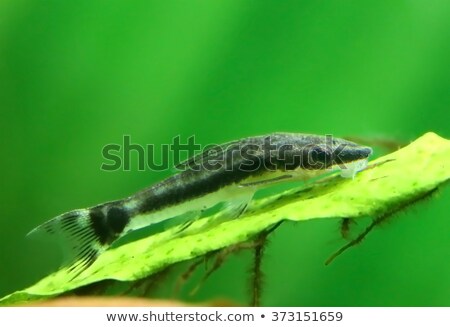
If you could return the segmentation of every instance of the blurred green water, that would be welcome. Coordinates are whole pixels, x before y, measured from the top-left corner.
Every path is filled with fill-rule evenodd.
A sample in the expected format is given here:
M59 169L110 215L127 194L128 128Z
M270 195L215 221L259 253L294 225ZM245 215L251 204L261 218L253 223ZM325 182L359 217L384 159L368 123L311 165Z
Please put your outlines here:
M102 146L109 143L119 143L126 133L136 143L168 143L176 134L186 138L193 134L200 143L213 143L276 131L291 131L371 137L391 137L409 141L430 130L449 137L450 27L450 7L447 1L283 1L80 1L76 2L5 0L0 3L0 129L2 133L0 243L0 295L25 287L42 277L58 264L58 251L50 245L33 242L23 237L35 225L62 212L126 196L167 176L172 172L105 172L100 170ZM263 305L450 305L450 239L447 204L450 199L450 190L444 190L437 198L407 212L371 234L363 244L346 253L327 268L322 264L328 255L340 246L337 220L283 225L272 238L264 265L266 279ZM223 269L213 276L191 300L225 297L244 303L248 297L250 255L244 254L229 260Z

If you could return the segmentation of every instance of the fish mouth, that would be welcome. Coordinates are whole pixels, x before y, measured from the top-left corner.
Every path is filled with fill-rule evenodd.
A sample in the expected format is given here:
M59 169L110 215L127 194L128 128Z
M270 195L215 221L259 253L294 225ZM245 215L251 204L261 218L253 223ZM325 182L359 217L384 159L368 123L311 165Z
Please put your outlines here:
M352 162L347 163L342 166L338 166L338 168L336 169L340 170L340 173L341 177L346 178L351 178L353 179L357 173L365 169L368 165L368 158L364 158L362 159L356 160Z
M340 170L341 174L341 177L348 178L354 178L357 172L364 170L368 164L368 158L373 152L372 148L365 146L347 146L342 147L344 148L338 152L336 150L336 155L333 159L333 170Z
M367 159L373 152L372 148L363 146L354 146L352 147L343 145L342 149L337 148L334 152L333 158L334 164L338 165L347 164L363 159Z

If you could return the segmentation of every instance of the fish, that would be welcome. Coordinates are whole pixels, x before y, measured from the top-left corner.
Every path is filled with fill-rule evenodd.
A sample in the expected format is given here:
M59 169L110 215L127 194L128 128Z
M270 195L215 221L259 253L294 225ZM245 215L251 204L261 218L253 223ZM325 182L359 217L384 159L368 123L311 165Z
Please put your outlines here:
M202 152L177 165L177 173L128 197L99 204L91 207L73 210L59 215L36 227L28 235L50 235L56 237L66 253L65 265L73 272L80 273L92 265L101 254L109 249L113 243L131 232L187 214L190 221L195 221L204 211L221 204L231 220L241 216L257 191L275 184L287 181L304 181L339 169L343 178L352 178L367 166L368 157L373 153L371 148L343 139L319 135L281 132L243 138L206 149Z

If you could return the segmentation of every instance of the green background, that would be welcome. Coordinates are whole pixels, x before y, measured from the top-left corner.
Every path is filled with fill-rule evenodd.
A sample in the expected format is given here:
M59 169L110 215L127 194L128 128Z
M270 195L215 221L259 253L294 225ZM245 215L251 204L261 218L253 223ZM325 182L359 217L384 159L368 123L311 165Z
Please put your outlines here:
M127 196L167 176L173 172L137 171L136 156L132 171L103 172L101 148L108 143L121 143L123 135L130 135L134 144L168 144L176 134L185 139L193 134L201 144L217 143L252 135L281 131L397 139L408 142L429 131L449 137L450 71L450 3L444 0L390 1L121 1L46 1L2 0L0 4L0 125L2 146L0 204L0 296L30 285L57 267L59 259L58 246L25 239L26 233L40 223L63 212ZM448 217L450 190L446 189L430 201L410 209L371 233L361 245L345 253L330 266L324 267L324 260L341 245L338 219L284 224L271 238L263 265L265 275L263 305L279 306L450 306L450 227ZM248 302L251 256L245 253L233 257L191 298L184 290L182 298L191 301L225 298L241 303ZM166 282L158 296L170 295L172 286Z

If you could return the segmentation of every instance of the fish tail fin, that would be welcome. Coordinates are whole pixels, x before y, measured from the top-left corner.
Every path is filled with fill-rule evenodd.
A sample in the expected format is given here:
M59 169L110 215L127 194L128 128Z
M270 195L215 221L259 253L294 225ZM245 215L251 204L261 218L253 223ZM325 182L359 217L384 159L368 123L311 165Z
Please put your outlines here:
M80 209L71 211L58 216L38 226L28 233L26 237L44 236L56 239L62 246L65 256L63 266L67 266L69 271L76 276L93 264L97 257L109 247L109 243L102 242L101 237L97 232L95 224L92 219L90 209Z

